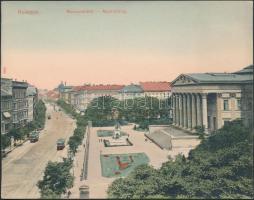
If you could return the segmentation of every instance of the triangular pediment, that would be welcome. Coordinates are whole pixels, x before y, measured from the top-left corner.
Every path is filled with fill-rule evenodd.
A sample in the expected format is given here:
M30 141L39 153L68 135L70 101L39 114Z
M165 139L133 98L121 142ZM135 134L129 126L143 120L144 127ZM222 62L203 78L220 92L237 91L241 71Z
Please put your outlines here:
M190 77L186 75L182 74L176 78L172 83L174 85L184 85L193 84L197 84L197 81Z

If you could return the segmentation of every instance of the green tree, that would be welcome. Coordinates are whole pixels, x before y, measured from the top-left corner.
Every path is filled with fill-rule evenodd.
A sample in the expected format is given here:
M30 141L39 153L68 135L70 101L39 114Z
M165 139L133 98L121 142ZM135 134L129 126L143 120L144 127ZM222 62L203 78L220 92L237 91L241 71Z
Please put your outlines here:
M189 155L186 159L183 155L179 155L173 160L171 159L163 164L160 169L150 169L146 166L141 166L131 173L124 179L117 179L108 187L108 196L111 198L144 198L149 197L153 198L158 196L176 199L177 198L194 198L209 199L232 198L236 199L243 198L254 198L253 187L253 135L252 130L246 129L239 121L235 121L214 132L209 137L202 140L200 145L190 151Z
M50 161L47 166L44 173L43 180L40 180L37 185L40 190L40 192L42 197L52 194L51 191L53 191L53 194L57 196L66 193L66 190L72 186L73 184L74 177L73 176L70 172L70 170L72 166L72 161L64 158L63 162L52 162Z
M7 134L1 134L1 149L4 149L11 145L11 140L9 135Z

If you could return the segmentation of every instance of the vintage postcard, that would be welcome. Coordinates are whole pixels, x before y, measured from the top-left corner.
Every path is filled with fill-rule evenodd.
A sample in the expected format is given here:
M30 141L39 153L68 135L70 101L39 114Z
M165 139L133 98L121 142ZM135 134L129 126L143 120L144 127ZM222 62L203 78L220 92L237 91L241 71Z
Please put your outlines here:
M1 1L1 174L1 198L8 199L119 199L143 199L147 198L160 199L254 199L253 176L253 1Z

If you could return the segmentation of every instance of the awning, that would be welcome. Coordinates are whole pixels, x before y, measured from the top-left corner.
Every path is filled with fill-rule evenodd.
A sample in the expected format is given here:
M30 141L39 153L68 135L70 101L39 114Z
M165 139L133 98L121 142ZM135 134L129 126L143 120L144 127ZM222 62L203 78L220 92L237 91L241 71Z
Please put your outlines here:
M8 112L3 112L3 116L6 118L10 118L11 116L12 115Z

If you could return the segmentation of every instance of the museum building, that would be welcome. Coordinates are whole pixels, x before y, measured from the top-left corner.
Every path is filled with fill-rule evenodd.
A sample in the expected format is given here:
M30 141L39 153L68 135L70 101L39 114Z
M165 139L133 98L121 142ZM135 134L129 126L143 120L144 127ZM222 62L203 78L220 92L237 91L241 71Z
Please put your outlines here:
M203 73L181 74L172 82L172 99L173 121L173 125L182 129L193 131L195 130L197 126L203 126L205 133L209 133L220 128L229 121L236 119L241 119L246 126L253 126L253 64L239 71L232 73Z

